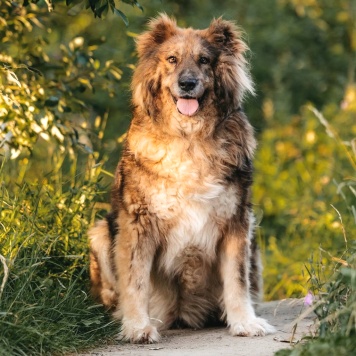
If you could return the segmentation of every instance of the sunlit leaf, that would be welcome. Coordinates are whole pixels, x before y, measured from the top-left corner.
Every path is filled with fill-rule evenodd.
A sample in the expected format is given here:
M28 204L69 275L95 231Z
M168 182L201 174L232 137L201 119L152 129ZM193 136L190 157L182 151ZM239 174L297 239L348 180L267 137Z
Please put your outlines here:
M10 83L12 82L16 84L20 87L22 86L18 78L14 72L9 70L7 72L8 76L7 78Z
M117 80L121 80L122 76L121 73L122 72L117 69L112 67L110 70L110 72L114 77Z

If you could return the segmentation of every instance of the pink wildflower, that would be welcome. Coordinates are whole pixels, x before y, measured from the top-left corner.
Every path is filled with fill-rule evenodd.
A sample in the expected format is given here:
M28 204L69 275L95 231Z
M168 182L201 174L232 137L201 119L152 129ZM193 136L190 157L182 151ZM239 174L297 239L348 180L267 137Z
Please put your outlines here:
M308 291L308 292L305 297L304 300L304 305L307 306L311 306L313 302L314 297L311 291Z

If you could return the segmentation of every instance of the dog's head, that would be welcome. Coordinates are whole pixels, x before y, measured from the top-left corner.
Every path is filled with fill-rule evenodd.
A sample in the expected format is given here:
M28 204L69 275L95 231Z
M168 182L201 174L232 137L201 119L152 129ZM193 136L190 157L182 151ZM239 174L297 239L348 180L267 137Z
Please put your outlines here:
M177 27L176 22L164 14L150 22L148 31L137 38L137 48L139 56L139 61L132 83L134 105L141 108L155 119L165 110L164 116L172 116L179 120L194 119L198 120L213 116L218 117L238 108L246 92L253 93L253 85L248 72L244 55L247 49L246 45L241 39L241 34L233 23L220 18L212 21L208 29L202 30L184 29Z

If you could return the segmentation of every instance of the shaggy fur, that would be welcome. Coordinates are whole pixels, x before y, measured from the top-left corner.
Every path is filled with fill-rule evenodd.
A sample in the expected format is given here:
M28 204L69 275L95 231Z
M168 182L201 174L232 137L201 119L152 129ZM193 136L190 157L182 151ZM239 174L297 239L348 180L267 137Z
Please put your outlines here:
M105 220L100 221L89 232L91 251L91 277L93 293L122 321L121 336L132 342L155 342L159 340L158 330L167 329L176 322L196 328L203 327L207 321L223 320L229 327L232 335L263 335L274 330L264 319L256 317L251 299L261 294L261 267L259 253L253 237L254 221L251 209L252 159L256 144L252 128L241 109L241 102L246 92L253 92L253 86L247 70L244 55L247 48L234 24L221 19L213 20L209 28L204 30L183 29L164 14L149 24L149 30L137 38L139 61L132 83L134 113L121 159L116 172L112 195L112 210ZM192 112L187 112L179 103L190 103Z

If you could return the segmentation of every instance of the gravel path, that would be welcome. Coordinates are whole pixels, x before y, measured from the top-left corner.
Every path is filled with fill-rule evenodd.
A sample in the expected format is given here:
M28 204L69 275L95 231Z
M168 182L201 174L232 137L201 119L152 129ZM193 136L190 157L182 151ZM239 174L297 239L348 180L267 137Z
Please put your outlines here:
M138 345L118 343L114 345L109 345L81 355L79 356L121 356L132 355L159 356L163 355L174 356L211 356L219 355L228 356L232 355L237 356L272 356L277 350L290 347L290 341L292 337L294 342L299 341L303 335L311 334L314 319L314 315L310 314L305 316L301 314L307 314L302 300L298 299L287 299L280 301L275 301L262 303L257 306L257 314L267 319L278 330L275 334L262 337L233 337L229 335L227 329L222 327L197 330L187 329L169 330L162 333L162 339L160 343L152 345ZM293 335L293 327L297 323L297 328Z

